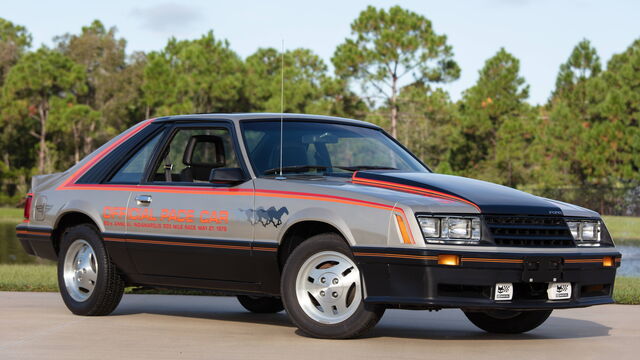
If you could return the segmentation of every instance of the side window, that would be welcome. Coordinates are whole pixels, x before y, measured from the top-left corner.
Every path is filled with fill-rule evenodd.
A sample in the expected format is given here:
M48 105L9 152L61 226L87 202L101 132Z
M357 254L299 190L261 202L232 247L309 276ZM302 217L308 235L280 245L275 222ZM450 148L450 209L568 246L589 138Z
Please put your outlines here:
M193 129L185 128L177 131L162 154L153 176L153 182L208 182L211 170L215 168L238 168L239 165L233 144L233 140L229 130L225 128Z
M123 165L109 181L111 183L139 183L145 170L146 166L153 154L153 150L161 137L162 132L155 136L146 144Z

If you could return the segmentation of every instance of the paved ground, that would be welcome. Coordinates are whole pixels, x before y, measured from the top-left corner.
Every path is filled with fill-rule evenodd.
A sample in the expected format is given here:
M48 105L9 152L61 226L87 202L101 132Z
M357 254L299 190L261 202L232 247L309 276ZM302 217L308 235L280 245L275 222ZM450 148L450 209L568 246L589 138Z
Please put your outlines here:
M335 341L307 338L291 325L285 313L270 315L256 315L245 312L234 298L214 297L143 295L126 295L114 314L106 317L78 317L67 311L57 293L20 293L0 292L0 359L246 359L386 359L560 359L638 359L640 351L640 306L613 305L582 309L556 311L544 325L530 333L516 336L500 336L487 334L473 327L459 310L447 310L436 312L391 310L365 339Z

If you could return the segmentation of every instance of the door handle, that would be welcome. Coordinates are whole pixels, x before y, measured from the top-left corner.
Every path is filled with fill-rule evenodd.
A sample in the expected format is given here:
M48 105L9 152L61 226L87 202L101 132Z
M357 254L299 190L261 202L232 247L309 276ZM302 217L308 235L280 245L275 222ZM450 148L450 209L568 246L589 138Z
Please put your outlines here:
M152 197L149 195L138 195L135 199L138 206L146 206L150 205L152 201Z

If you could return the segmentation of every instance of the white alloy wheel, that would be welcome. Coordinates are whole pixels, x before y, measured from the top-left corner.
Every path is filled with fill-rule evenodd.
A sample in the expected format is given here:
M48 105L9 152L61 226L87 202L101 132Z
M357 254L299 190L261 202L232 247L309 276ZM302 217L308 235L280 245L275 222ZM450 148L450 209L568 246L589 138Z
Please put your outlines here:
M96 284L98 272L98 263L96 259L95 251L87 241L82 239L76 239L69 247L65 255L64 266L64 275L65 286L72 299L79 302L84 302L90 297L94 290Z
M344 321L354 314L362 301L360 273L355 263L347 256L339 252L331 251L324 251L315 254L308 258L299 269L296 279L296 294L298 302L305 314L315 321L325 324L336 324Z

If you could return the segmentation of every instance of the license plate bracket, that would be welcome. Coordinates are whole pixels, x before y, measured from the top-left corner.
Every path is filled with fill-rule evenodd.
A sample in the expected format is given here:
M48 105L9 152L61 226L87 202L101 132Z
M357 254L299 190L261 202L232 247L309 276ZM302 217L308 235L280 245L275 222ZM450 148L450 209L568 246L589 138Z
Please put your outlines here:
M572 284L568 282L556 282L554 283L549 283L547 292L549 300L567 300L571 299L572 293Z
M563 280L562 271L563 265L561 257L547 256L528 256L523 259L523 266L522 281L527 282L557 282Z

